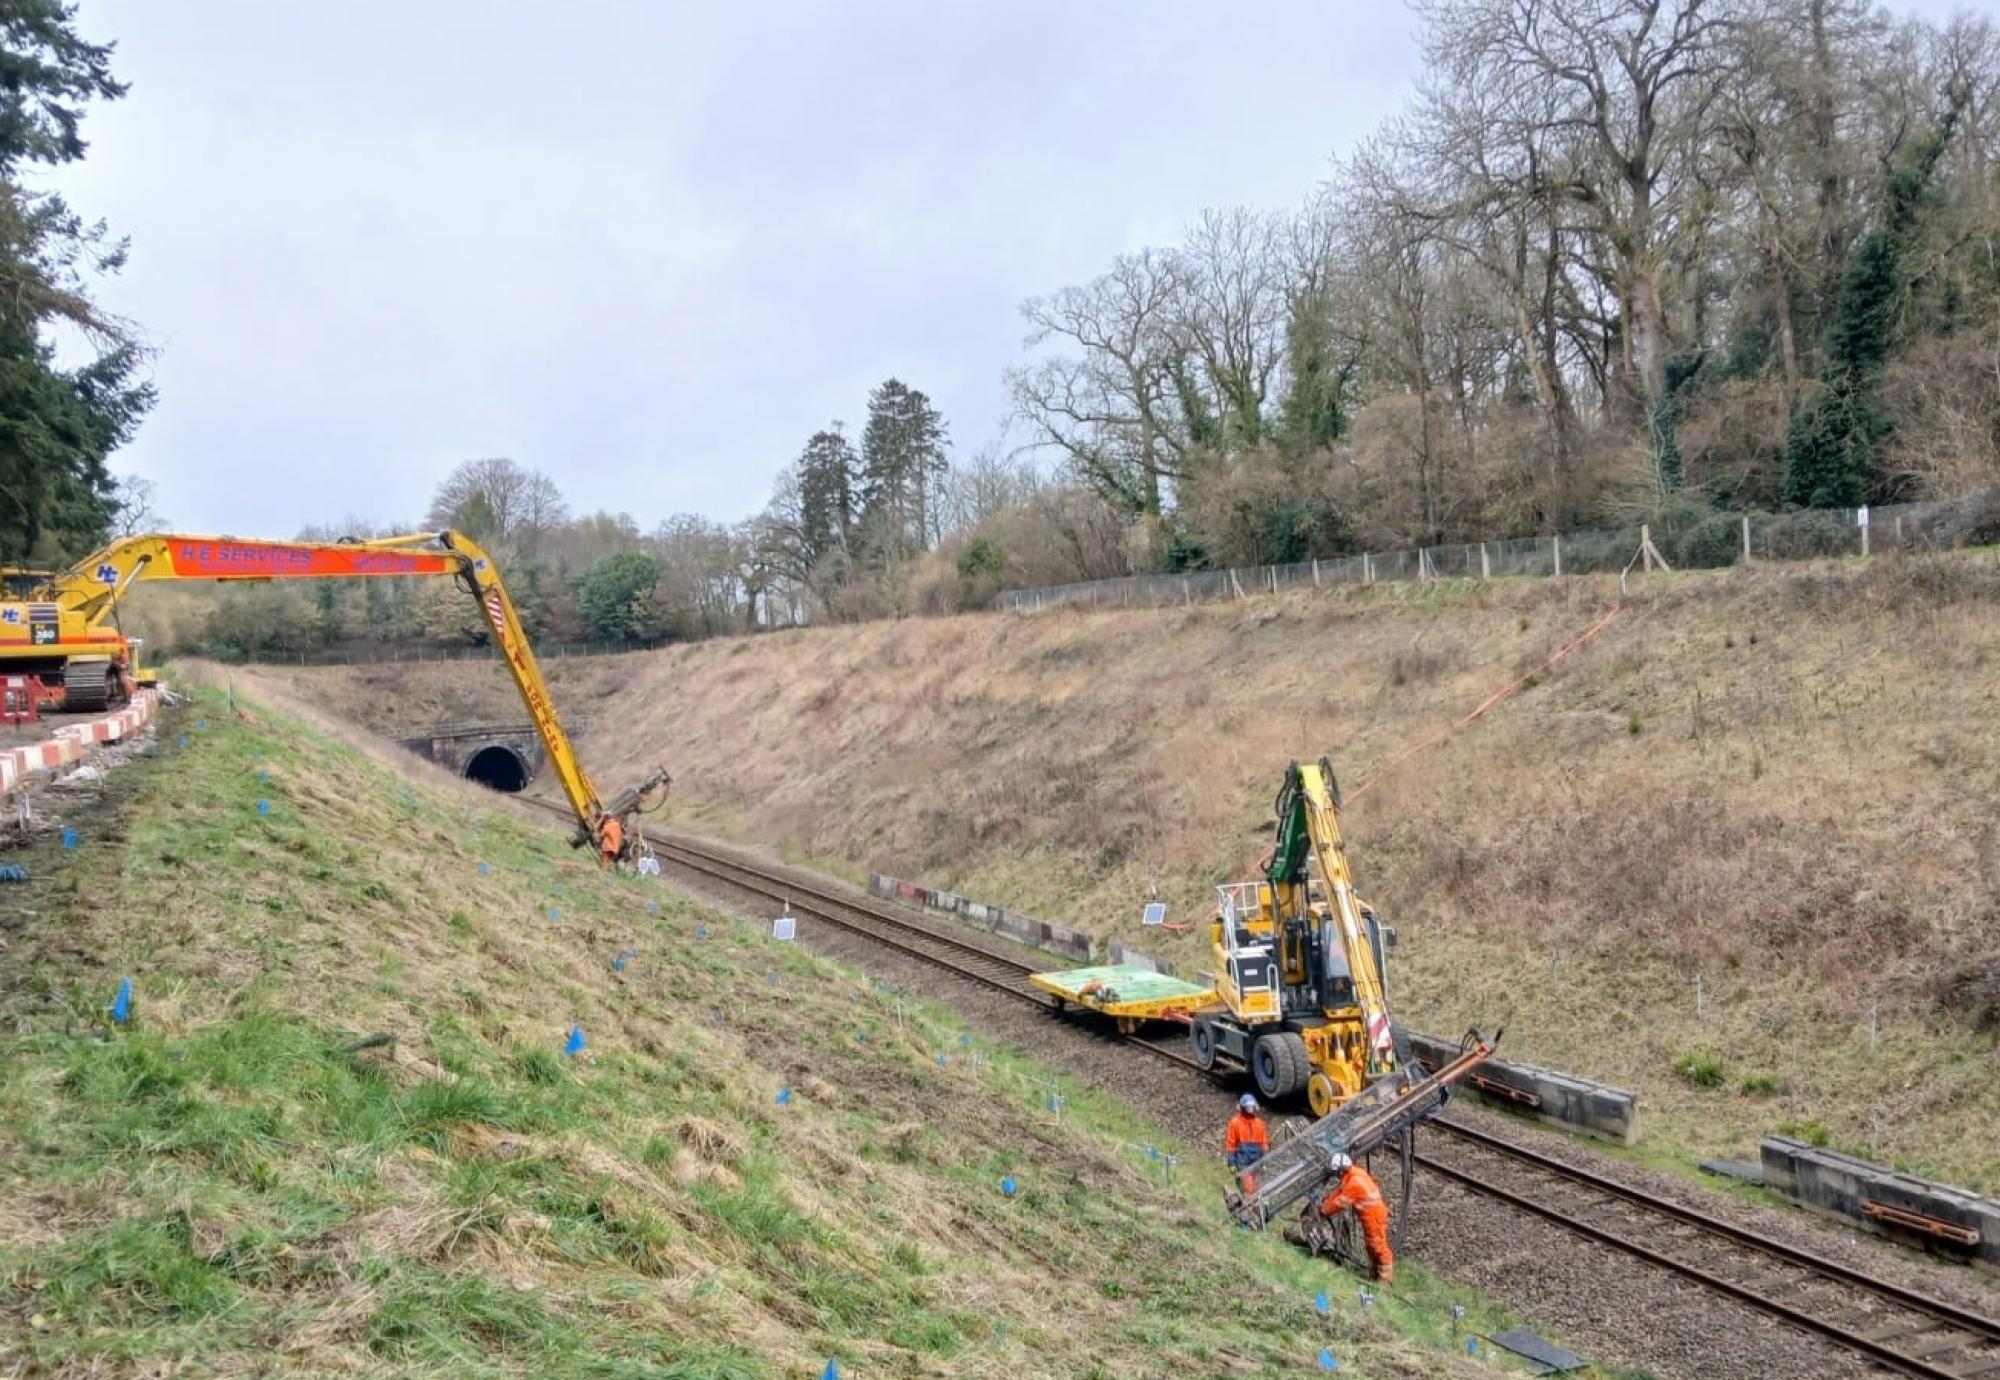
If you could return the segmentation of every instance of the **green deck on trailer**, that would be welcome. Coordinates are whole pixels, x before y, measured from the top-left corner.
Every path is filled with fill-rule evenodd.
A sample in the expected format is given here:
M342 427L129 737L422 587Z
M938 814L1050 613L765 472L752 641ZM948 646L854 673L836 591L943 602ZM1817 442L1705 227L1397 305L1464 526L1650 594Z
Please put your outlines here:
M1119 1018L1136 1020L1159 1017L1171 1013L1187 1013L1216 1002L1214 988L1204 987L1133 965L1107 965L1046 971L1030 975L1030 983L1063 1001Z

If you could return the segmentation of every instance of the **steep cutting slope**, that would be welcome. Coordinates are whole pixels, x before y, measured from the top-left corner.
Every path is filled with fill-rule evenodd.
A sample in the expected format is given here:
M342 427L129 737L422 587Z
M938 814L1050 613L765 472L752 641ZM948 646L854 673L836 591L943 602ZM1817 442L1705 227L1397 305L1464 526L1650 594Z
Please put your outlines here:
M667 1377L818 1376L835 1356L848 1376L1280 1375L1306 1371L1323 1345L1363 1374L1466 1374L1441 1298L1426 1301L1433 1346L1400 1340L1385 1308L1314 1311L1316 1289L1353 1299L1347 1278L1261 1237L1215 1229L1216 1170L1191 1158L1171 1185L1130 1145L1167 1140L1118 1106L1073 1086L1060 1128L1038 1113L1051 1085L1041 1071L920 1006L901 1010L855 975L649 881L601 876L547 831L492 811L446 778L414 786L329 735L255 708L241 717L212 692L168 724L160 757L125 769L101 823L32 893L0 896L0 1004L9 1034L0 1069L0 1373L60 1376L207 1374ZM131 1022L115 1026L104 1013L122 975L136 981ZM572 1024L588 1045L564 1055Z
M1681 1152L1741 1152L1775 1126L1986 1188L2000 1187L2000 838L1991 803L2000 796L2000 566L1976 555L1648 579L1609 631L1442 746L1392 768L1350 808L1349 829L1362 886L1401 929L1396 981L1402 1013L1433 1030L1505 1020L1512 1052L1640 1089L1654 1142ZM1619 598L1615 580L1378 587L1126 614L983 617L812 630L562 666L559 694L594 719L584 748L597 761L663 758L677 771L678 818L691 827L773 842L797 856L916 877L1130 940L1149 894L1198 927L1214 883L1243 874L1266 842L1272 796L1287 758L1329 752L1351 788L1539 664ZM308 673L317 692L358 709L363 671ZM493 694L455 667L419 682L462 698ZM1198 964L1195 935L1149 939Z

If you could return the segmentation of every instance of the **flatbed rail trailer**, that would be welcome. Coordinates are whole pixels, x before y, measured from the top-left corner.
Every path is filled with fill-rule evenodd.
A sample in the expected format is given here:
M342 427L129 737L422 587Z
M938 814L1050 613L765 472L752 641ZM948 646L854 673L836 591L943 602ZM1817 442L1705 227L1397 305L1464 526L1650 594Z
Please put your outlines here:
M1197 1012L1218 1004L1214 985L1203 987L1141 966L1124 964L1041 971L1029 975L1029 984L1053 997L1058 1007L1075 1006L1113 1019L1120 1034L1130 1034L1147 1021L1189 1022Z

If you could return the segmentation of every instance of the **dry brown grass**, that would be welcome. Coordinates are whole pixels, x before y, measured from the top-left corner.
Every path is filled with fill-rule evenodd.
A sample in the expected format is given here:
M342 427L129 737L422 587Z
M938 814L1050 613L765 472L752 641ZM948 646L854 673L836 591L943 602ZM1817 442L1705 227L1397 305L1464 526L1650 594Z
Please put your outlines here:
M2000 1063L1993 1052L1991 974L2000 962L2000 733L1994 728L2000 651L2000 566L1977 554L1681 576L1639 584L1614 628L1448 744L1396 768L1351 808L1348 830L1363 886L1401 931L1396 980L1405 1017L1433 1029L1506 1022L1512 1052L1640 1089L1656 1141L1693 1151L1742 1150L1778 1124L1990 1188L2000 1184ZM589 704L596 724L581 743L593 763L666 759L676 772L677 821L842 866L906 874L1134 941L1141 902L1157 893L1182 921L1205 914L1212 884L1243 872L1266 843L1272 796L1287 758L1328 752L1351 785L1535 666L1618 598L1613 580L1389 588L1136 613L964 618L795 632L557 667L564 706ZM367 717L351 671L301 676L337 711ZM1695 1089L1672 1073L1675 1059L1697 1049L1722 1056L1725 1086ZM505 680L445 670L466 708L504 708ZM1194 943L1143 935L1196 962Z

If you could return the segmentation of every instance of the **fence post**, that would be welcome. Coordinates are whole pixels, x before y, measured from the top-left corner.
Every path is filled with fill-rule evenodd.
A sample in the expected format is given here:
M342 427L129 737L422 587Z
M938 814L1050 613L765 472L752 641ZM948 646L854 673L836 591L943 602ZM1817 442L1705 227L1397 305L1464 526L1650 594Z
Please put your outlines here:
M1363 560L1364 584L1372 584L1374 579L1371 553L1364 553Z
M1641 533L1642 538L1641 553L1643 560L1643 569L1649 573L1654 569L1653 548L1650 538L1649 524L1642 524Z
M1486 543L1481 542L1479 547L1480 553L1481 576L1482 580L1490 578L1490 565Z
M1750 517L1746 514L1741 519L1743 560L1746 565L1752 561Z
M1276 572L1276 566L1274 565L1269 568L1271 593L1275 594L1278 593L1278 578Z
M1320 567L1318 559L1316 557L1312 559L1312 575L1314 586L1319 587L1321 582L1320 577Z
M1857 521L1860 531L1860 554L1864 559L1870 556L1870 527L1868 506L1864 504L1857 511Z
M1238 578L1236 570L1232 567L1229 571L1230 582L1237 598L1241 599L1245 597L1242 587Z
M1554 576L1559 578L1562 574L1562 560L1559 534L1552 537L1552 546L1554 561Z
M1183 581L1184 605L1191 607L1192 602L1190 581L1188 576L1184 573Z

